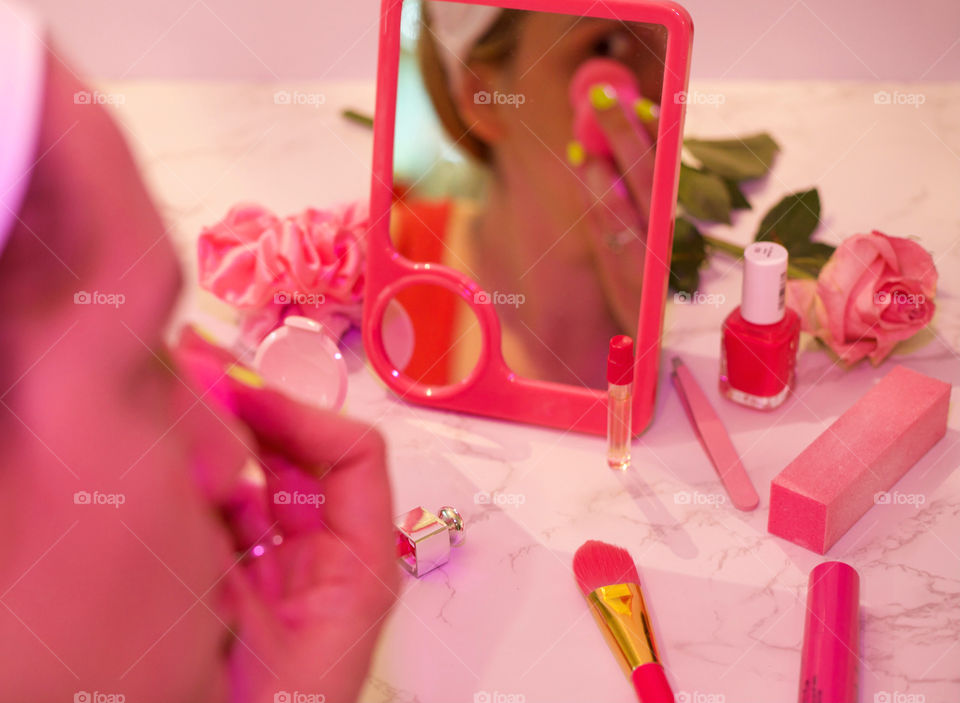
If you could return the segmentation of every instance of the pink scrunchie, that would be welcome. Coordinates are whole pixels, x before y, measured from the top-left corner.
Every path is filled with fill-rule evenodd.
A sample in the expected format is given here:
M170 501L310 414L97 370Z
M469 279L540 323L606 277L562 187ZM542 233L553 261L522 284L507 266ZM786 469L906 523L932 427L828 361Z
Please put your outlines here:
M351 203L326 210L308 209L296 215L280 218L265 208L254 204L234 206L222 221L203 229L198 241L199 280L200 286L243 312L243 337L249 344L256 344L289 315L302 315L322 322L337 339L352 325L359 327L363 295L368 213L365 203Z

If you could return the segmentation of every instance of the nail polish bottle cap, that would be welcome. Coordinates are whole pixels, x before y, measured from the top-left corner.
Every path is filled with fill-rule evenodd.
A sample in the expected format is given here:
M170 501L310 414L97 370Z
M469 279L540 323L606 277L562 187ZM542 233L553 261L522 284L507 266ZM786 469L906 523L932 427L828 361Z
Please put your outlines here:
M761 241L749 245L744 251L744 268L742 289L741 316L748 322L759 325L772 325L782 320L785 314L785 291L787 276L788 252L783 246L775 242Z
M414 576L419 577L446 563L450 556L450 549L461 545L464 540L464 521L458 511L450 506L442 506L435 515L420 506L394 518L397 555L400 564Z
M618 335L611 338L610 342L608 358L607 379L609 383L620 385L626 385L632 382L634 361L633 354L633 341L628 335Z

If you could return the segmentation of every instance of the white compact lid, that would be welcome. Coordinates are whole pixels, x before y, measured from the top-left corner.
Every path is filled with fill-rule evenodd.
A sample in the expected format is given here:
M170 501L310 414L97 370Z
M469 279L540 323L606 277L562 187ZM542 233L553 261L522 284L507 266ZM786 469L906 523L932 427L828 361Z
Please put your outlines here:
M342 407L347 393L348 369L336 342L329 335L321 324L311 319L298 316L288 316L282 325L266 336L258 348L254 360L254 367L264 380L265 384L304 404L335 411Z
M767 325L774 324L782 320L785 314L785 294L787 275L788 253L784 246L774 242L763 241L750 244L744 251L744 268L742 289L741 316L748 322L759 325Z

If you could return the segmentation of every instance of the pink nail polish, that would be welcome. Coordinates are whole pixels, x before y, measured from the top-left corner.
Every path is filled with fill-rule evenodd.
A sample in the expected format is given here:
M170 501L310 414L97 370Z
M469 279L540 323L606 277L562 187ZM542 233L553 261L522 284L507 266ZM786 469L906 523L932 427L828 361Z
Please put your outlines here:
M784 246L773 242L755 242L746 248L744 255L744 269L741 305L728 316L723 325L720 371L720 391L727 398L743 405L764 410L776 408L784 402L794 384L800 322L798 315L784 304L788 255Z

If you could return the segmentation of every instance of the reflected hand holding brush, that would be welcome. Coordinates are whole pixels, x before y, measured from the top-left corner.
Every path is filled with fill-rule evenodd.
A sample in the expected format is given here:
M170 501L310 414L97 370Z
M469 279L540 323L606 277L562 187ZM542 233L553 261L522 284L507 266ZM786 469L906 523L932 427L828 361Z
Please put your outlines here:
M642 275L653 186L659 106L648 98L641 96L636 74L620 62L607 58L594 58L583 63L571 80L569 92L574 112L573 133L575 138L567 147L567 159L582 187L582 193L590 222L588 243L597 263L599 279L618 324L631 335L635 334L636 316L642 290Z

